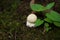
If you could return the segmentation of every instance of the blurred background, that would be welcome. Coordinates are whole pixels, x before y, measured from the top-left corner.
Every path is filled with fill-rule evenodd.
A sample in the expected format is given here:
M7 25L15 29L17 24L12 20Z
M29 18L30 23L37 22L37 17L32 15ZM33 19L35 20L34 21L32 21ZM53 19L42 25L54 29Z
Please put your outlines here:
M26 19L27 15L31 13L32 10L30 9L30 5L29 5L31 0L0 0L0 40L60 40L60 28L54 27L56 26L52 27L52 28L48 33L44 34L42 34L43 28L42 26L36 28L32 28L26 27L25 23L26 25ZM39 5L39 3L43 5L46 5L51 2L55 2L55 5L52 9L60 13L60 0L35 0L35 3L38 3Z

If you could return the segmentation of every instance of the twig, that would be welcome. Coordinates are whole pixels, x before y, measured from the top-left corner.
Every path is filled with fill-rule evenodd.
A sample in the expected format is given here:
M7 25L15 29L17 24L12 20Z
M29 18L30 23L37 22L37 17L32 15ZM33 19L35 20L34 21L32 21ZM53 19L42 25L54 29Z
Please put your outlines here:
M15 35L14 39L16 40L16 32L15 30Z
M45 34L46 30L45 25L44 27L43 34Z

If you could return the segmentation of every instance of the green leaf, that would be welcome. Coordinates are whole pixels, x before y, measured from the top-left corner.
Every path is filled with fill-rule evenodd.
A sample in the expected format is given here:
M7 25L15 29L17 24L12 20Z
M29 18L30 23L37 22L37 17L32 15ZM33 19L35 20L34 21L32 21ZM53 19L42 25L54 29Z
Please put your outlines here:
M54 11L49 12L51 13L46 13L47 18L51 19L49 20L60 22L60 14Z
M48 19L50 18L45 18L44 20L49 23L52 23L52 20Z
M51 28L51 26L50 28L48 23L46 23L44 24L45 28L45 31L48 32Z
M37 12L46 10L47 9L43 6L39 4L31 4L30 6L33 11L37 11Z
M48 28L49 24L47 23L45 23L45 27Z
M55 25L58 27L60 27L60 22L54 22L54 26Z
M48 9L50 9L54 6L55 2L51 2L53 3L49 3L46 7Z
M35 23L35 26L41 26L39 25L43 24L44 21L40 19L37 19Z
M46 32L47 32L52 28L50 27L48 28L46 28Z

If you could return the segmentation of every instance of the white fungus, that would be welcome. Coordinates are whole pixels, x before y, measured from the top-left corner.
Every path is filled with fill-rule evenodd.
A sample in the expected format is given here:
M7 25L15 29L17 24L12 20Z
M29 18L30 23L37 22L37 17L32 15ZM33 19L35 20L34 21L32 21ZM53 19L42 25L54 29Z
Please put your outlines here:
M27 19L26 26L31 27L35 27L35 21L37 20L37 16L35 14L32 14L28 15Z
M27 21L31 22L35 22L37 20L37 16L34 14L30 14L29 16L28 14Z
M31 23L27 21L26 26L29 27L35 27L35 24L33 23Z

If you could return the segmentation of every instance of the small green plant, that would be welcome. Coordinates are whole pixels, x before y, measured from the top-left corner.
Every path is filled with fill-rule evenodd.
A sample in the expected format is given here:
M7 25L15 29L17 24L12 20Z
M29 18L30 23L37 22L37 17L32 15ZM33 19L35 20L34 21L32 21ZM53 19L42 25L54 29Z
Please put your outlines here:
M37 21L35 23L36 28L37 27L43 24L44 22L45 31L47 32L51 29L50 24L54 24L55 26L60 27L60 14L57 12L51 9L55 4L55 2L50 3L48 5L44 6L43 6L40 4L30 4L30 6L33 11L40 12L44 12L45 16L46 17L42 20L43 19L37 19ZM48 10L49 10L49 11L48 12ZM47 11L47 12L46 13L46 11Z

